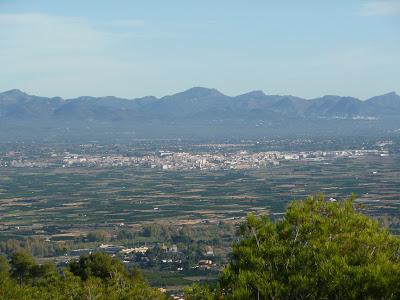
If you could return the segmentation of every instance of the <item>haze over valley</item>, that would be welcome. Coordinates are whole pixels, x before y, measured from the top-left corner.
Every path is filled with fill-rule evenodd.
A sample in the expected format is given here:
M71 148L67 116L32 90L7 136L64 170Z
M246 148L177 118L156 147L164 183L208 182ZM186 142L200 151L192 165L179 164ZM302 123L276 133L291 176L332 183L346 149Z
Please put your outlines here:
M173 95L158 98L151 96L134 99L124 99L111 96L103 97L84 96L72 99L51 98L29 95L19 90L12 90L0 93L0 123L4 129L0 135L7 140L35 137L52 140L57 139L57 134L67 138L100 138L104 139L123 138L131 139L146 138L234 138L273 136L316 135L326 135L371 134L392 134L400 130L400 96L393 92L363 100L352 97L328 95L313 99L305 99L293 96L266 95L263 91L254 91L233 97L225 95L215 89L196 87Z

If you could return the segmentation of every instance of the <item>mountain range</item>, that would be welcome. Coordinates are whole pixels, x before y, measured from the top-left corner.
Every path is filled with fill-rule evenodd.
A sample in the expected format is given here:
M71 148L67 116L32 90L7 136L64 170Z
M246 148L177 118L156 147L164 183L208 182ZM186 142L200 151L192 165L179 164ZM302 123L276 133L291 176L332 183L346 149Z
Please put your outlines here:
M0 93L0 126L17 134L17 127L21 131L28 128L31 132L38 131L53 133L58 130L64 131L70 127L75 129L90 128L93 133L97 127L108 128L113 132L125 132L129 130L141 137L145 137L148 131L169 128L176 136L187 135L196 136L196 126L206 137L207 129L211 133L218 127L217 131L223 133L225 128L228 133L230 125L248 133L255 132L261 133L278 132L293 129L293 133L302 132L298 125L304 128L303 133L311 133L310 128L323 128L327 125L332 126L332 121L350 126L387 130L394 130L400 126L400 96L393 92L371 98L363 101L357 98L328 95L313 99L308 99L292 96L268 95L261 91L252 91L235 97L227 96L215 89L195 87L176 94L159 98L151 96L134 99L127 99L110 96L102 97L84 96L72 99L64 99L60 97L49 98L30 95L16 89Z

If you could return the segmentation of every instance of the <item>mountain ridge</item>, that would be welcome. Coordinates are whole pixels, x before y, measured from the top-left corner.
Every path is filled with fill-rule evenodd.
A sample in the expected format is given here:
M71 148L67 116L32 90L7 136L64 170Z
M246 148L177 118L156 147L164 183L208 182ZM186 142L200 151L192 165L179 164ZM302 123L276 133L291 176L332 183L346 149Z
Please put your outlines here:
M373 96L369 98L362 100L358 98L349 96L343 96L328 94L319 97L313 98L307 98L290 95L271 94L267 94L262 90L253 90L246 92L242 94L231 96L224 94L217 89L198 86L195 86L188 89L170 95L166 95L161 97L157 97L150 95L140 97L130 98L114 96L113 95L97 96L82 95L77 97L67 98L59 96L48 97L29 94L21 90L16 88L0 92L0 96L11 94L23 95L32 97L36 97L52 99L57 98L62 99L66 101L70 100L74 100L82 98L90 98L94 99L103 98L113 98L131 101L146 98L153 98L160 99L177 95L191 92L204 93L205 91L212 92L225 96L233 98L238 98L242 96L250 95L269 96L290 97L294 97L302 99L311 101L317 99L327 97L338 97L342 98L349 97L359 100L363 102L370 100L373 98L387 96L393 96L400 97L396 91L391 91L384 94Z
M379 96L375 96L363 101L354 97L331 95L310 99L306 99L290 95L268 95L259 89L235 96L228 96L215 89L200 87L193 87L184 91L159 98L152 96L130 99L111 96L96 97L90 96L82 96L74 98L64 99L60 97L43 97L31 95L17 89L6 91L0 94L0 117L7 118L40 117L70 119L76 117L80 119L119 120L140 114L142 118L163 118L167 117L176 118L208 118L214 116L220 118L224 118L223 113L232 114L225 117L243 117L247 113L253 116L256 112L260 117L264 115L269 117L294 117L307 118L330 117L335 118L339 117L346 118L358 117L379 118L392 116L396 113L400 113L400 96L393 92L387 93Z
M195 87L188 90L158 98L153 96L130 99L111 96L97 97L87 96L65 99L58 97L43 97L31 95L15 89L0 93L0 129L9 128L15 134L19 134L17 129L23 125L26 132L40 131L53 132L67 132L76 126L79 132L86 128L100 134L106 129L111 131L142 132L144 136L167 128L172 136L191 135L200 130L204 136L215 131L222 135L231 130L233 135L239 132L264 134L269 133L277 134L283 131L288 133L335 132L339 120L343 120L343 132L359 127L367 132L373 130L395 130L400 127L400 96L394 92L372 97L363 101L357 98L328 95L311 99L306 99L290 95L268 95L259 89L235 96L228 96L215 89ZM383 122L391 126L380 127ZM335 125L330 124L330 119Z

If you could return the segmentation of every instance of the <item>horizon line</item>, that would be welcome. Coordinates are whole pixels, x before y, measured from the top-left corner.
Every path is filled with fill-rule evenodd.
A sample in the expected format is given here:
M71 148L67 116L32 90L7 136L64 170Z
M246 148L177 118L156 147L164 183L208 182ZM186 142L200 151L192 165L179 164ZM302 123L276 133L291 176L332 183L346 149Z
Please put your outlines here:
M375 97L383 96L393 94L398 96L397 91L392 91L385 93L372 96L368 98L363 99L351 96L342 96L335 94L326 94L318 97L310 98L305 98L289 94L266 94L262 89L256 90L252 90L233 96L225 94L216 88L212 88L200 86L195 86L172 94L167 94L163 96L159 97L151 95L147 95L139 97L132 98L120 97L113 95L95 96L85 95L69 98L58 96L42 96L25 92L23 90L16 88L0 92L0 95L3 94L15 92L21 93L30 96L47 98L51 99L55 98L59 98L66 101L70 100L74 100L85 97L96 98L115 98L128 101L132 101L145 98L155 98L159 100L168 97L173 96L187 92L196 89L214 91L226 97L232 98L236 98L247 94L256 93L260 93L264 96L295 97L304 100L312 100L320 98L332 96L332 97L351 98L356 99L362 101L366 101Z

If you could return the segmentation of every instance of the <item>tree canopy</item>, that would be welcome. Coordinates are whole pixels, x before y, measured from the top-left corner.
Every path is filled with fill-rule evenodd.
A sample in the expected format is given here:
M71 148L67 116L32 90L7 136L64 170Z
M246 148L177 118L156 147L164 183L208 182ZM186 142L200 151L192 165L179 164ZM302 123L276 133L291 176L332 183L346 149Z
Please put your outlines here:
M80 277L85 280L92 276L105 280L114 278L118 275L126 276L128 274L125 267L122 263L118 258L114 258L104 253L97 252L90 255L82 256L76 261L72 261L70 264L70 271L75 275Z
M77 261L72 261L68 267L57 270L54 264L50 263L38 264L29 254L22 252L18 252L13 254L9 262L1 256L0 259L0 299L36 299L40 300L47 299L71 299L99 299L166 299L165 295L157 290L150 287L137 272L137 270L131 273L128 272L122 262L103 253L95 253L87 256L83 256Z
M218 289L211 294L209 288L196 287L187 294L189 299L210 299L214 298L235 299L400 299L400 240L372 219L356 211L353 207L353 198L344 201L334 202L326 201L323 196L314 196L302 201L294 201L287 208L284 218L272 224L267 216L259 217L250 214L239 229L239 240L234 244L230 262L221 275Z

